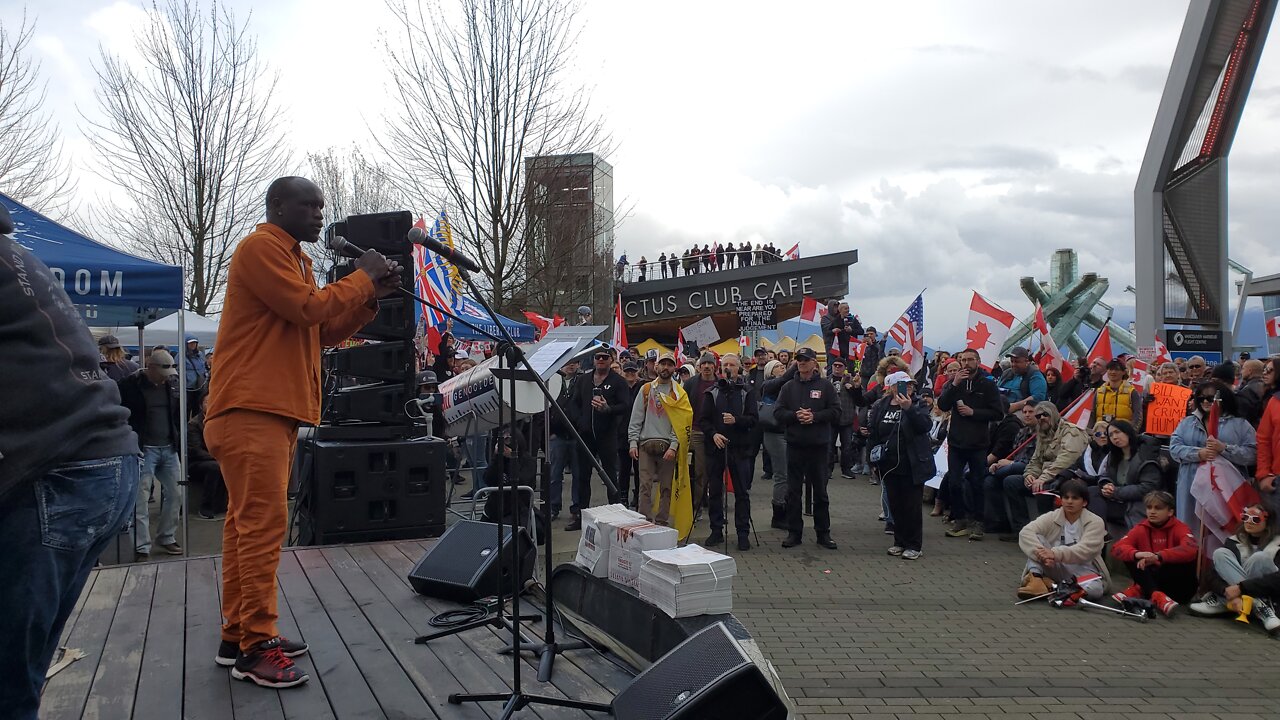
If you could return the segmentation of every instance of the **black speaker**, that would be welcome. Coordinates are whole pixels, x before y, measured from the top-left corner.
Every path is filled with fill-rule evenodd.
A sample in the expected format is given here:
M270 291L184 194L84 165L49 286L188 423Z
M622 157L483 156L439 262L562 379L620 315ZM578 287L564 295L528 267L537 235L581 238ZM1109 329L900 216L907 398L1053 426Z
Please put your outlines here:
M723 623L717 623L691 636L636 677L629 686L616 695L612 705L614 718L620 720L785 720L788 709L762 671L744 652Z
M384 381L403 382L405 377L414 375L415 356L412 344L407 342L377 342L329 351L326 357L332 371L342 376L353 377Z
M445 528L445 494L448 481L445 466L446 443L435 438L389 439L372 441L350 441L300 440L298 449L303 458L298 464L304 476L305 489L299 499L302 544L314 544L433 537L440 535Z
M402 384L380 384L377 383L340 388L332 395L326 418L334 422L356 421L378 423L391 425L400 424L408 424L412 421L405 409L406 401L417 397L416 387Z
M398 293L378 300L378 312L374 319L353 334L354 338L369 340L387 341L412 339L416 330L415 301ZM414 287L414 267L411 255L389 255L388 258L397 261L401 266L402 287L412 291ZM333 283L356 271L354 264L350 262L334 266L327 274L328 282Z
M512 542L511 526L503 525L502 568L498 564L497 539L497 526L491 523L461 520L448 529L413 568L408 578L415 591L421 594L461 602L468 602L500 593L510 594L512 573L516 571L514 559L519 558L521 586L532 577L537 557L537 550L526 528L521 527L518 542Z
M345 237L348 241L361 248L375 250L385 255L407 254L409 245L407 236L414 223L410 211L395 211L388 212L346 216L344 220L333 224L330 232Z

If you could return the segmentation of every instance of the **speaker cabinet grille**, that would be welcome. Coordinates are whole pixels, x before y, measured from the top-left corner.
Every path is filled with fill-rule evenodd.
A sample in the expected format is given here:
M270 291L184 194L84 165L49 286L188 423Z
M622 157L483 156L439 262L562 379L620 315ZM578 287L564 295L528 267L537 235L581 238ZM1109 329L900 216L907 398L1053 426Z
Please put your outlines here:
M636 677L630 685L616 696L613 705L614 716L620 720L780 720L787 717L786 706L773 690L764 675L743 651L722 622L718 623L693 635Z
M515 559L519 558L522 581L532 577L537 551L527 531L521 528L519 543L513 543L510 525L503 527L503 560L499 568L497 546L497 526L491 523L462 520L450 527L415 566L409 576L410 584L419 594L465 602L502 593L510 595L511 575L515 570Z

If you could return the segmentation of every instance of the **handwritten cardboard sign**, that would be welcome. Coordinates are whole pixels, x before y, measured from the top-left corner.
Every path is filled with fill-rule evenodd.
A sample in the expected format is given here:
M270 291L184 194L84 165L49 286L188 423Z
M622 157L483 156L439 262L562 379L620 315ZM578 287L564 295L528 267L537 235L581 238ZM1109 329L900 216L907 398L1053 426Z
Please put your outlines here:
M1167 383L1152 383L1149 393L1155 398L1148 407L1145 422L1146 434L1165 436L1171 435L1179 423L1186 415L1187 403L1192 393L1191 389Z

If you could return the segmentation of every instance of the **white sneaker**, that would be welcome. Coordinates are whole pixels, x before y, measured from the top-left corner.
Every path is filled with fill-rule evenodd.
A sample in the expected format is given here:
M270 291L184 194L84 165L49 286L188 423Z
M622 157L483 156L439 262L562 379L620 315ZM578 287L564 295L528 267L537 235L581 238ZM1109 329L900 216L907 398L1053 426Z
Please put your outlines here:
M901 557L908 560L915 560L919 559L922 555L922 551L914 550L904 550Z
M904 547L894 545L888 549L887 554L891 556L901 556L904 552Z
M1272 601L1267 599L1255 598L1253 606L1253 614L1262 622L1264 627L1269 633L1273 633L1280 629L1280 619L1277 615L1274 607Z
M1213 616L1225 614L1231 611L1226 606L1223 598L1215 593L1211 592L1207 592L1199 601L1191 603L1188 608L1192 614L1203 616Z

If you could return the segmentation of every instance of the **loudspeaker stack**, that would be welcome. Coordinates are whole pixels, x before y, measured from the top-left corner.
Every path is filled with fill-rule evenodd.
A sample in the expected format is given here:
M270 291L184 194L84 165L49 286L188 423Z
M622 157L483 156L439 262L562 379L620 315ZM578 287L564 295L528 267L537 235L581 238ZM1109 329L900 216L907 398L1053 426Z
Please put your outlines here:
M377 316L352 336L363 342L325 353L323 422L312 435L300 441L298 468L302 489L298 502L299 545L437 537L445 530L446 443L427 436L429 428L417 428L405 409L407 401L418 398L415 347L415 310L413 300L399 293L380 300ZM413 288L414 265L411 244L407 238L413 219L408 211L349 216L331 226L328 233L343 237L356 246L380 252L403 267L403 287ZM357 271L353 260L334 265L327 277L333 283Z

